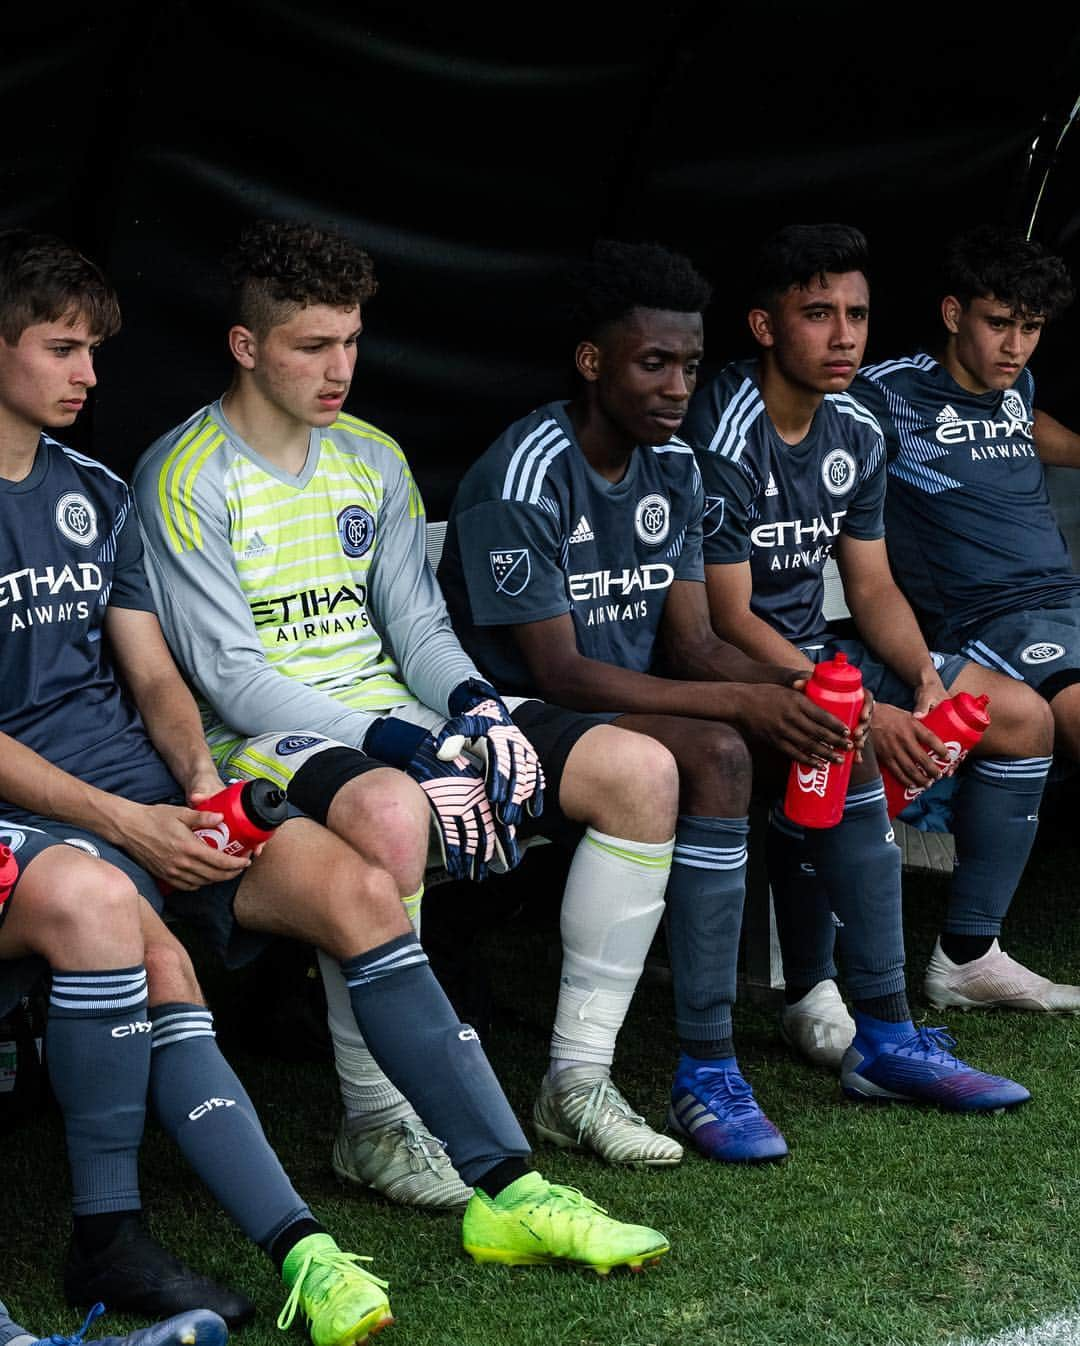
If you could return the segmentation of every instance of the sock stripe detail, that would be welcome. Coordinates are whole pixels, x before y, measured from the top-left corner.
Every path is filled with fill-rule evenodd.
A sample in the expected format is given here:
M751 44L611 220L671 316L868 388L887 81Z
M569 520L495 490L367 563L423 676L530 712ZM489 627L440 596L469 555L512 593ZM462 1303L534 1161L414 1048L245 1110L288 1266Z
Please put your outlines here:
M207 1010L191 1008L193 1009L175 1011L157 1017L153 1022L151 1045L153 1051L187 1040L202 1037L215 1038L212 1014Z
M373 961L357 966L360 960L355 959L341 966L349 989L375 982L410 967L428 964L428 957L418 942L414 940Z
M1053 760L1047 756L1026 759L977 759L972 764L972 773L989 780L1012 779L1040 779L1048 774Z
M672 863L692 868L725 871L737 870L746 864L747 856L747 848L745 844L738 847L725 849L683 844L676 844Z
M885 795L883 781L878 777L875 781L865 784L849 791L845 801L844 813L846 814L854 810L865 808L879 801L884 801Z
M130 1009L144 1003L147 997L146 971L140 968L130 971L78 974L54 973L49 1001L51 1008L100 1015L110 1011Z

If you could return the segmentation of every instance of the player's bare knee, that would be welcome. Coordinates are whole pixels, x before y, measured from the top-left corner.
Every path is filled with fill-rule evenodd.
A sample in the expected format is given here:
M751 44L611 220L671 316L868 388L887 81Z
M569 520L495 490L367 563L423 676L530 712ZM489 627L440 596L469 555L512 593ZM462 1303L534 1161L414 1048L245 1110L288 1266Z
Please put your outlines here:
M746 743L735 729L723 723L695 724L695 732L687 737L677 753L682 787L682 810L692 812L700 816L743 816L748 806L752 780L752 761Z
M52 965L63 968L99 966L122 966L141 952L142 942L139 927L139 906L143 901L128 876L116 867L76 849L56 847L44 853L19 886L17 900L22 909L21 916L32 916L35 929L33 945Z
M1050 756L1053 751L1055 735L1054 716L1049 704L1035 691L1018 681L1002 678L996 686L989 708L992 724L983 739L983 755L1026 757Z
M177 1003L196 1004L204 1003L195 971L188 952L175 936L163 929L161 936L147 941L144 954L150 1005Z
M402 772L388 768L366 773L347 784L334 798L327 824L370 864L389 873L397 883L400 895L415 892L422 881L427 855L431 812L423 791Z
M346 958L412 930L402 902L399 883L389 871L367 863L351 853L337 855L320 878L323 935L318 942L327 952L339 958Z
M560 803L568 816L611 835L646 841L664 841L673 834L678 809L679 787L678 770L674 757L664 745L646 735L603 724L589 731L578 743L568 759L560 793Z

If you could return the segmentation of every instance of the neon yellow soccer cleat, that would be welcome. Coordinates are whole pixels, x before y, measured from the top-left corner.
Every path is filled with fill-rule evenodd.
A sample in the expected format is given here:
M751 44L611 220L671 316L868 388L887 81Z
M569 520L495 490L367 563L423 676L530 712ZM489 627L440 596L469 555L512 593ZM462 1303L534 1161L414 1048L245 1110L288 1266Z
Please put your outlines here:
M300 1240L287 1255L281 1275L290 1288L290 1294L278 1319L278 1327L284 1330L291 1325L299 1308L309 1323L312 1346L349 1346L363 1341L393 1322L386 1291L387 1283L357 1266L358 1255L342 1252L329 1234L315 1233Z
M646 1227L616 1221L576 1189L549 1183L539 1174L531 1171L510 1185L493 1200L477 1189L465 1210L462 1231L464 1248L477 1263L494 1262L510 1265L537 1265L565 1261L588 1266L600 1275L607 1275L614 1266L626 1266L637 1272L669 1251L669 1243L661 1233Z

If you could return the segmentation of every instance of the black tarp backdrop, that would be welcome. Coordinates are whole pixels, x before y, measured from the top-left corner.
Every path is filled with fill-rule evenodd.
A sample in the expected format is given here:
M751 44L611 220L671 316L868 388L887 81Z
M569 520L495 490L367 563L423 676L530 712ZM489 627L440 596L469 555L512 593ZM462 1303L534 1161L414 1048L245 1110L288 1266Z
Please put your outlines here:
M764 232L790 220L843 219L866 229L875 253L871 357L897 353L919 340L932 316L935 260L948 233L981 219L1026 221L1051 143L1080 91L1080 24L1067 7L1030 6L1007 29L986 23L976 7L861 9L766 5L738 14L715 5L673 4L639 18L623 7L450 8L414 5L174 0L83 4L6 5L0 24L0 109L6 134L0 169L0 223L53 229L104 261L121 290L126 328L100 355L101 388L72 440L126 472L145 443L220 391L227 377L217 261L244 222L266 213L338 224L365 242L377 261L382 291L369 308L350 408L402 439L435 518L444 514L460 471L507 422L567 388L570 346L558 303L560 273L600 235L658 239L689 252L716 284L706 329L710 364L747 351L742 286L752 248ZM1053 165L1035 234L1062 252L1080 277L1080 128ZM1080 425L1072 352L1080 347L1080 308L1047 337L1036 363L1043 405Z

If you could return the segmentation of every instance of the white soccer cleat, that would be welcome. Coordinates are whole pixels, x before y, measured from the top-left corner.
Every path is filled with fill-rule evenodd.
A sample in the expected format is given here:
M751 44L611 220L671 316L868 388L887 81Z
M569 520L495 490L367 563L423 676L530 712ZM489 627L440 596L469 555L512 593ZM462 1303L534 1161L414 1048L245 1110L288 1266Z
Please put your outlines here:
M429 1209L462 1209L470 1199L472 1191L460 1178L438 1139L430 1133L416 1114L412 1113L376 1130L349 1134L343 1117L333 1148L332 1163L334 1171L342 1180L371 1188L398 1204Z
M783 1039L792 1049L813 1065L838 1073L844 1055L855 1035L855 1024L833 980L827 979L818 983L799 1000L782 1008L780 1015L780 1032Z
M937 941L925 975L924 992L934 1008L1003 1008L1039 1012L1080 1013L1080 986L1055 983L1025 967L1003 951L996 938L990 948L983 956L963 964L956 964L945 955Z
M676 1140L655 1131L631 1107L611 1080L604 1067L574 1066L563 1069L553 1082L545 1075L533 1111L534 1128L541 1138L559 1147L592 1151L611 1164L669 1166L677 1163L683 1158L683 1148Z

